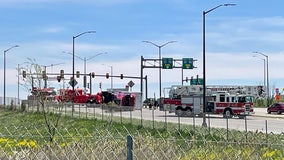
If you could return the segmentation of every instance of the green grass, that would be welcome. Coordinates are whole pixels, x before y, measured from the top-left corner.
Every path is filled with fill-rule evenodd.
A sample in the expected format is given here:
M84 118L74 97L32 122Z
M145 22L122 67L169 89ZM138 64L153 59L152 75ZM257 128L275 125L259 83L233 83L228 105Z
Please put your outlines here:
M166 128L164 122L155 122L155 128L152 127L153 123L150 121L143 121L143 126L141 126L141 120L135 119L130 120L125 118L115 117L110 118L106 116L104 121L100 119L91 119L66 116L62 116L53 143L49 143L49 137L43 115L37 112L33 113L13 111L9 111L0 109L0 157L2 152L13 154L15 150L21 150L25 149L40 150L48 145L47 150L53 149L55 154L63 155L62 150L75 150L74 152L80 154L83 149L91 155L95 149L97 158L104 159L106 155L97 154L105 152L110 160L117 156L123 159L127 136L130 135L134 138L134 151L137 158L160 159L165 159L169 156L176 155L171 159L248 159L249 156L252 159L283 159L284 155L283 147L284 134L277 135L273 134L267 135L263 133L245 132L234 130L219 129L199 127L188 125L179 125L172 123L168 123ZM58 115L50 113L48 118L53 118ZM113 155L108 154L113 153Z

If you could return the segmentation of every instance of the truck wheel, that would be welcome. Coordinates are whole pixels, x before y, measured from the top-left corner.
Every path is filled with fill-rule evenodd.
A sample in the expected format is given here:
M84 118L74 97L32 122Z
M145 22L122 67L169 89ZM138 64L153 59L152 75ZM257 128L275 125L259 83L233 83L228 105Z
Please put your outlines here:
M190 109L186 109L188 110L184 111L184 116L188 117L192 116L192 111Z
M230 113L232 112L228 109L226 109L223 114L223 117L226 118L232 118L234 116Z
M177 109L176 111L176 115L179 117L181 117L183 115L183 111L181 109Z
M239 119L244 119L245 117L245 115L239 115L239 117L238 115Z

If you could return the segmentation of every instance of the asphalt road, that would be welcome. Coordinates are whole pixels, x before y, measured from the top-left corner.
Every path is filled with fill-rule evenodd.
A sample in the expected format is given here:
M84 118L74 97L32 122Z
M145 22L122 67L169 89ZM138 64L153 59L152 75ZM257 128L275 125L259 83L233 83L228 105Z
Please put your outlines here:
M120 116L131 118L141 119L145 120L165 122L167 123L171 122L172 123L189 124L197 126L201 126L204 122L208 127L225 128L234 129L242 131L249 131L258 132L279 134L284 132L283 126L284 122L284 114L279 115L277 114L267 114L265 108L255 108L255 112L252 116L247 116L245 119L233 118L226 119L219 115L214 115L210 114L210 115L207 114L206 118L195 116L197 117L177 117L174 113L170 113L163 111L157 110L159 109L154 110L147 108L143 108L142 110L128 111L124 111L120 113L119 111L113 112L111 113L106 111L102 111L100 108L89 108L86 110L90 113L94 113L94 109L95 109L95 113L100 114L104 113L109 115L107 116L115 116L119 117ZM86 109L81 108L81 112L84 112Z

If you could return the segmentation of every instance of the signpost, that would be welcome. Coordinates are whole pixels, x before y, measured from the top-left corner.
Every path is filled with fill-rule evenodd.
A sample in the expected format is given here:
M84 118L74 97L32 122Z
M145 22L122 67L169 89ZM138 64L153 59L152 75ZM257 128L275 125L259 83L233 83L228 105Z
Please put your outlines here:
M193 69L194 68L193 63L193 58L183 58L182 61L182 69Z
M204 81L204 79L199 79L201 78L197 79L191 79L190 81L190 85L203 85Z
M68 82L70 86L75 87L78 83L75 79L73 79ZM73 86L73 85L74 85L75 86Z
M162 58L162 68L165 69L172 69L173 67L173 58Z

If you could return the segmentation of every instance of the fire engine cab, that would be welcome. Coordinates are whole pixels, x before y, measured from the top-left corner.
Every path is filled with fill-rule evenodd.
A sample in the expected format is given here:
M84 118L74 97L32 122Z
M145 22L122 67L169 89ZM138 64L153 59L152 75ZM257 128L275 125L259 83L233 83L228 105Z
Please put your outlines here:
M219 114L230 118L234 116L238 116L238 117L242 118L253 113L253 99L254 97L250 95L240 94L238 92L230 91L212 91L207 88L207 93L206 98L207 104L205 109L206 113L215 114ZM203 115L203 87L200 85L191 85L189 86L173 86L169 88L169 97L163 99L162 103L165 110L169 111L170 113L174 113L178 116L186 116Z
M206 111L207 113L216 114L223 114L223 118L224 117L232 118L234 116L239 116L237 117L242 118L245 116L249 115L254 112L253 109L253 101L254 97L249 95L237 94L232 94L226 91L222 92L211 93L209 101L207 101L207 106Z

